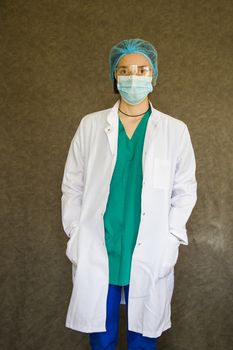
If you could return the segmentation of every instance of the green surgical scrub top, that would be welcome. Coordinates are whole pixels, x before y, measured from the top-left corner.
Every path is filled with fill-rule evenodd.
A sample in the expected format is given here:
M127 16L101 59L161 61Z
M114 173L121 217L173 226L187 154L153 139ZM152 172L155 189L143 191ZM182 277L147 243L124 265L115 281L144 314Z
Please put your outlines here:
M109 283L112 284L122 286L129 284L130 277L131 261L133 252L137 238L140 221L141 211L142 169L142 156L145 133L148 120L151 113L151 107L144 115L138 124L131 138L127 137L123 124L118 116L118 145L117 158L110 185L110 189L105 212L104 214L105 242L108 255L109 265Z

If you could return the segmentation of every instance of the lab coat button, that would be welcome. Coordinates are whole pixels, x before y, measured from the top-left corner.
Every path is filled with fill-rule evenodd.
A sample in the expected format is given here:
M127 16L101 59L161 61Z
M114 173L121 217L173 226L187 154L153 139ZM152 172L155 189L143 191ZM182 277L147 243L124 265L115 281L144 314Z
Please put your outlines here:
M143 212L142 214L144 217L145 213L145 212Z

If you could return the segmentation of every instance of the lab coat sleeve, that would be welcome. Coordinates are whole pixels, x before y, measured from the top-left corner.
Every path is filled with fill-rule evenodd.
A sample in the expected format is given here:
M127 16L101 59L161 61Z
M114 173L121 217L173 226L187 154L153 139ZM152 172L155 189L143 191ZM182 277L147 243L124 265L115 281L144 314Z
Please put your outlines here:
M194 152L191 141L190 135L187 126L185 125L180 144L177 160L175 173L171 197L171 205L169 215L169 226L170 232L178 238L181 244L188 245L188 239L186 227L186 224L197 201L197 185L195 173L196 171L196 165Z
M62 224L65 232L70 239L79 229L79 222L81 210L82 202L83 189L84 185L83 177L84 161L82 145L82 139L83 135L82 128L82 119L71 142L69 149L68 154L65 165L61 189L62 190L61 205Z

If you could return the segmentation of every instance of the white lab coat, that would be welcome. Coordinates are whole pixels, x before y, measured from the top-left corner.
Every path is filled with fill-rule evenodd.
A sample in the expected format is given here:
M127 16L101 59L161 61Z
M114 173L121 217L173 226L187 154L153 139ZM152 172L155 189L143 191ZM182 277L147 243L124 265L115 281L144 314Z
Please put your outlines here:
M148 337L159 337L163 331L171 327L171 301L174 285L174 267L177 261L180 244L188 245L188 239L186 229L186 223L196 202L196 191L197 187L195 175L196 166L194 153L188 129L185 123L154 108L150 100L152 113L148 121L143 148L143 182L141 198L141 217L136 244L132 256L128 305L128 329ZM117 156L118 124L118 108L120 99L111 108L88 114L82 118L71 142L65 166L62 184L62 196L61 200L63 228L68 237L66 254L72 263L73 288L66 319L66 327L86 333L106 331L106 304L109 280L108 257L105 244L103 215L105 211L110 187L110 183ZM125 304L124 291L122 287L121 304Z

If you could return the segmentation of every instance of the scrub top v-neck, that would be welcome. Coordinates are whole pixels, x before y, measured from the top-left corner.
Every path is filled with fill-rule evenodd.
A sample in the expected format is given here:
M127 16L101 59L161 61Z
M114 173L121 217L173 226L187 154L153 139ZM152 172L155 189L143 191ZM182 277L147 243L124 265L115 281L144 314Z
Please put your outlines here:
M109 283L122 286L129 284L132 254L136 243L141 214L141 205L142 175L142 156L145 134L148 120L151 114L151 107L144 115L138 124L131 138L129 138L119 117L118 118L118 144L117 157L115 166L110 185L110 191L104 215L105 239L109 262Z

